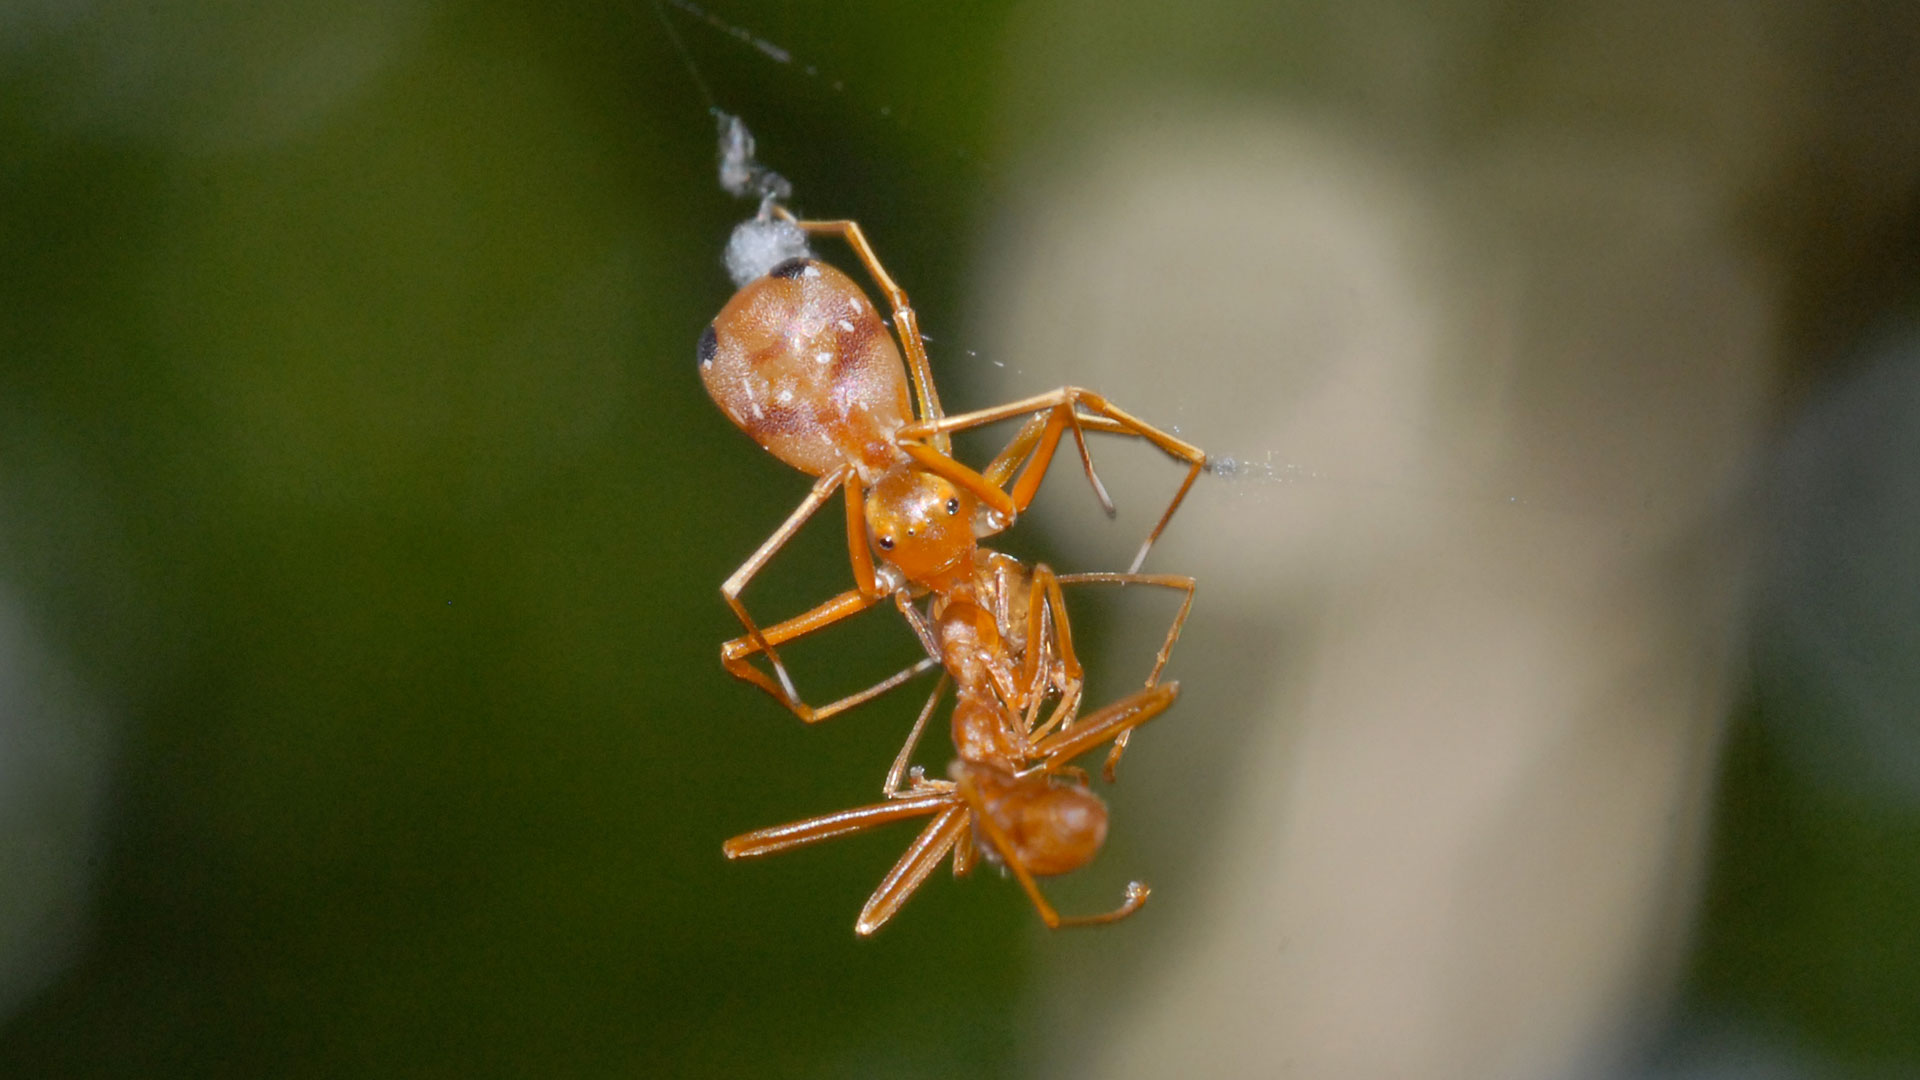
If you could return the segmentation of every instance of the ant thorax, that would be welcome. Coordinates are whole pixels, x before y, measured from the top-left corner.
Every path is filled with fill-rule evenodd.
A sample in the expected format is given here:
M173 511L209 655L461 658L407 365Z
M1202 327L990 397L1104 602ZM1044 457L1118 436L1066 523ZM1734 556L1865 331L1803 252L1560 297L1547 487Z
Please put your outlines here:
M1012 655L1024 655L1028 647L1027 630L1031 597L1031 573L1018 559L1001 552L980 547L975 556L974 595L975 602L992 611L999 631Z
M934 632L941 653L940 660L954 680L958 694L1013 704L1019 701L1020 691L1012 670L1012 658L1006 648L993 615L968 599L945 601L937 610Z
M962 761L979 762L1015 759L1022 749L1012 735L1006 706L991 694L964 692L956 699L951 718L951 738L957 755Z

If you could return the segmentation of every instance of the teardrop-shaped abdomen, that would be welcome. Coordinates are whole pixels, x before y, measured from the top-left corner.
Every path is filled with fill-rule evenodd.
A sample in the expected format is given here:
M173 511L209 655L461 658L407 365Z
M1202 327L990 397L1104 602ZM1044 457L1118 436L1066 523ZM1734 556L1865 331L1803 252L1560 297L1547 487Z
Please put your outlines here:
M892 437L911 415L906 373L895 341L871 302L848 276L820 261L794 258L736 292L703 335L698 348L699 372L712 398L735 424L782 461L812 475L824 475L845 462L880 470L899 458Z

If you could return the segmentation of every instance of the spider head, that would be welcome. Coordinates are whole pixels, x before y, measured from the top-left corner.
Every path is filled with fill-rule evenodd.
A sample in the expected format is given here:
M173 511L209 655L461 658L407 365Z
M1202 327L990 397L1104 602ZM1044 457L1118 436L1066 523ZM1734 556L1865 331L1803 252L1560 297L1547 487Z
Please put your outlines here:
M898 568L908 579L920 585L939 586L971 572L971 558L976 546L973 528L975 501L972 496L943 478L917 469L901 468L882 476L867 492L864 512L872 541L884 560Z

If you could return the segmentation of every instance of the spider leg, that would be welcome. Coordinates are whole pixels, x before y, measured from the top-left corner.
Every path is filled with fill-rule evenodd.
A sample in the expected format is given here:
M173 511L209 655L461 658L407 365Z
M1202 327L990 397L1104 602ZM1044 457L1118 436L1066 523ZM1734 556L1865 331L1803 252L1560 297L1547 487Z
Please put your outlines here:
M722 663L729 673L768 692L805 722L813 723L870 699L928 668L918 665L875 686L818 709L804 703L774 647L823 628L865 610L889 594L881 590L867 544L861 482L848 466L822 477L798 509L722 587L723 596L749 632L722 645ZM754 623L739 598L747 583L824 503L836 484L844 488L849 552L856 587L804 613L763 630ZM765 653L774 672L771 677L750 662L751 655Z
M783 688L750 661L752 656L825 628L871 608L881 598L864 596L857 589L847 591L807 612L755 633L760 640L745 636L724 642L721 651L722 662L728 673L770 692L806 723L816 723L872 699L937 666L938 662L930 657L924 658L866 689L819 707L810 706L796 696L787 699L781 692Z
M1064 431L1071 429L1084 471L1104 511L1111 517L1115 512L1114 506L1095 470L1085 441L1082 416L1071 403L1062 403L1045 413L1046 419L1037 440L1037 446L1028 462L1022 469L1010 493L1017 508L1023 510L1030 504L1042 481Z
M741 601L740 596L749 582L815 513L837 487L853 476L851 467L843 467L818 479L807 496L782 524L721 586L723 598L747 631L746 638L752 641L759 651L766 653L779 680L776 686L756 671L752 681L792 708L799 700L788 674Z
M851 471L844 483L846 522L850 562L857 589L864 594L877 597L880 593L872 553L868 546L864 506L864 489L858 474Z
M1048 429L1072 427L1078 439L1084 427L1127 433L1146 439L1168 455L1189 465L1187 474L1128 569L1137 572L1151 548L1180 505L1208 459L1203 451L1125 412L1090 390L1070 386L995 407L907 425L900 430L901 438L922 438L997 422L1024 414L1055 410ZM1058 444L1058 436L1041 432L1035 450L1015 481L1015 510L1026 507L1021 498L1032 499ZM1093 423L1080 412L1083 407L1104 422ZM1085 462L1091 475L1091 462Z
M888 300L914 384L922 421L939 421L943 414L933 381L924 341L906 293L886 271L857 222L850 220L797 220L788 215L795 225L809 233L838 233L854 251ZM935 447L944 454L951 454L950 437L942 433L935 436Z
M1175 575L1095 572L1059 575L1056 579L1061 585L1091 583L1116 584L1123 586L1133 584L1157 586L1182 590L1185 594L1146 680L1146 688L1152 688L1157 684L1191 609L1196 587L1195 579L1185 575ZM1103 776L1110 783L1114 782L1117 765L1129 742L1131 729L1121 732L1116 738L1103 767Z
M1046 428L1050 414L1038 413L1031 416L1005 447L982 471L982 475L995 487L1003 487L1014 475L1019 465L1033 449Z
M1003 520L1010 522L1017 514L1017 506L1008 493L991 483L980 473L975 471L938 449L912 442L900 442L898 447L926 471L942 477L962 488L984 503Z

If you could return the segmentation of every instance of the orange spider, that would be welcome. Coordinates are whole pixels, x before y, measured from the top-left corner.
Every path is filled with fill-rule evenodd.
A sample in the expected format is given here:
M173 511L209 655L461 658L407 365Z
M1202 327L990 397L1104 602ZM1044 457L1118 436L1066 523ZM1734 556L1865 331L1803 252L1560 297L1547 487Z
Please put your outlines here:
M890 302L899 346L875 307L847 275L811 257L790 259L740 289L701 336L697 358L703 382L723 412L774 456L819 479L786 521L724 582L721 593L747 632L721 647L728 672L769 692L807 723L817 722L885 692L933 666L939 651L910 602L921 595L948 593L975 574L964 553L916 556L926 535L984 537L1006 528L1033 500L1064 433L1071 430L1087 476L1108 512L1113 508L1092 467L1083 432L1091 430L1142 437L1189 467L1186 476L1125 574L1100 575L1098 581L1180 586L1164 576L1138 574L1139 567L1207 462L1201 450L1128 414L1092 391L1068 386L989 409L952 416L942 414L923 342L906 295L884 270L856 222L798 221L776 206L773 211L807 233L838 233L851 245ZM927 646L929 658L863 691L817 708L802 701L776 648L869 608L891 598ZM762 630L739 599L747 584L838 489L844 489L848 546L855 586L811 610ZM950 433L1022 416L1030 418L985 472L976 471L951 456ZM769 658L771 676L751 661L760 652ZM911 411L909 378L919 413Z

